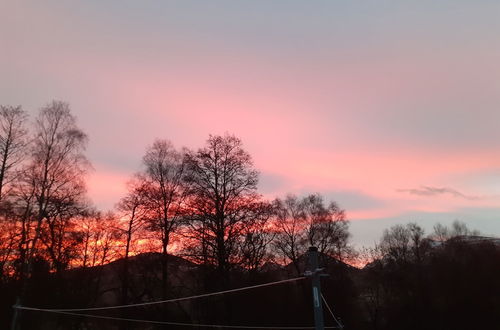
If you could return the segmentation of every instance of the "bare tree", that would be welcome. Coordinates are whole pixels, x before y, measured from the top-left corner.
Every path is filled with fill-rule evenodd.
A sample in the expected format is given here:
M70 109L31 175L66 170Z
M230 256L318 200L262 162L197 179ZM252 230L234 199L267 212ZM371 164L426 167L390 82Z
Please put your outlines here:
M55 222L62 217L69 218L81 212L85 205L85 187L83 177L89 165L83 153L87 139L86 135L79 129L67 103L54 101L41 109L35 123L33 141L29 155L29 160L22 172L17 189L17 201L16 205L21 221L21 240L19 245L21 249L21 264L25 264L31 260L39 248L38 243L41 238L45 226L55 226Z
M271 243L276 235L271 228L272 224L270 220L272 213L272 206L266 203L262 203L260 214L256 214L256 217L245 226L243 233L243 237L240 248L241 260L240 264L252 275L262 267L264 263L273 259L272 254L269 248Z
M433 228L433 233L431 237L435 240L439 242L443 242L449 239L450 235L448 227L445 226L440 223L437 223Z
M380 250L380 256L387 261L397 263L401 265L411 263L420 264L430 248L428 240L425 236L425 232L420 226L415 223L409 223L405 225L395 225L385 230L377 248Z
M284 261L292 262L297 274L301 273L299 262L299 257L305 252L302 248L303 234L307 226L305 213L303 209L302 204L298 197L293 195L288 195L284 200L278 199L274 200L275 216L275 220L274 221L277 234L274 243L274 245L278 252L284 257Z
M187 181L190 187L189 209L191 214L188 223L191 234L190 238L197 243L196 254L201 257L205 264L215 265L223 280L227 280L228 273L232 264L239 259L238 252L240 242L248 224L255 220L261 211L261 197L257 193L258 172L254 169L250 155L243 149L241 140L234 136L227 134L223 136L210 136L205 147L188 154L187 159L188 172Z
M15 180L17 172L15 167L25 158L25 150L27 143L27 133L26 124L27 114L22 110L21 106L14 107L10 106L0 106L0 202L4 200L4 195L10 190L6 188Z
M81 248L80 260L78 260L78 266L85 268L89 265L89 260L91 257L91 245L92 239L95 234L94 225L94 216L92 211L87 214L81 217L77 222L78 226L78 230L80 234Z
M380 242L380 248L382 252L382 255L391 260L397 261L399 263L405 263L410 260L411 252L411 244L410 233L409 229L402 225L395 225L385 230Z
M144 181L136 177L128 183L128 194L122 198L117 207L120 214L125 223L121 231L125 238L125 250L123 258L122 283L122 301L124 304L128 303L129 281L129 256L133 241L134 234L142 228L144 224L144 221L147 216L148 211L146 207L146 202L145 185Z
M118 225L118 220L116 215L112 212L103 213L95 210L89 210L86 214L76 218L74 222L77 227L77 231L79 235L79 244L80 252L76 265L84 268L89 267L93 267L103 265L116 259L119 255L119 250L122 246L122 242L120 241L121 235Z
M69 267L72 261L77 259L78 257L80 241L80 234L74 220L76 220L69 214L59 213L46 220L42 226L40 239L44 248L44 252L43 254L50 263L51 269L55 271L58 275Z
M318 194L314 194L305 197L302 202L308 224L306 229L307 239L306 246L302 247L305 249L311 246L317 246L319 253L333 257L341 261L353 251L348 244L348 240L350 235L348 229L348 222L346 218L345 211L340 208L335 202L325 205L322 197Z
M298 274L302 272L299 261L299 258L305 254L309 246L316 246L321 254L342 261L352 250L348 243L349 236L348 227L348 222L346 219L345 213L335 202L325 205L322 197L317 194L312 194L300 199L293 195L288 195L284 200L276 199L274 203L275 207L275 219L274 221L277 234L274 246L283 257L292 264Z
M24 279L30 276L34 258L43 253L40 244L45 226L54 225L57 218L70 217L81 212L85 194L85 186L83 178L89 164L83 154L86 145L87 137L77 126L75 117L71 114L69 104L59 101L53 101L41 109L35 122L33 142L28 153L28 158L16 185L16 198L14 206L20 220L19 260L21 281L23 285L18 301L19 304L28 288ZM43 238L47 244L47 237ZM48 246L57 246L55 243ZM57 234L51 238L55 239Z
M441 242L445 242L451 239L458 240L463 239L468 236L477 236L481 233L477 230L473 230L469 229L465 223L455 220L450 227L443 225L439 223L434 226L433 234L430 237L434 240Z
M166 299L168 288L168 250L172 233L174 232L183 214L184 203L187 196L183 179L185 174L185 161L184 152L177 151L169 141L163 140L156 140L151 147L149 147L143 159L145 167L145 171L137 177L143 181L141 191L148 213L146 219L149 228L154 232L159 234L162 252L162 297Z

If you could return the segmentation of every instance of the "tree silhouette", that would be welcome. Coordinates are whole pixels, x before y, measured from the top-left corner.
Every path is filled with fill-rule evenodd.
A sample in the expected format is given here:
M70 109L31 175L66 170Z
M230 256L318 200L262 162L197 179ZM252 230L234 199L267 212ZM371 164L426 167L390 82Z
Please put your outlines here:
M187 224L191 233L190 238L196 242L194 254L200 258L203 263L215 266L223 281L227 281L229 272L233 264L239 260L239 251L240 242L248 225L257 219L262 211L261 197L257 192L258 172L254 169L250 155L243 149L241 140L234 136L227 134L223 136L210 136L205 147L200 149L196 152L190 152L187 156L187 164L188 174L185 180L189 186L190 197L188 201L189 219Z
M133 236L144 227L144 222L147 216L148 211L146 207L146 196L145 189L146 189L144 181L136 177L128 183L128 194L122 198L117 207L118 210L125 223L121 230L121 236L125 236L125 251L123 255L122 286L122 304L128 304L129 284L129 257L133 242Z
M26 122L27 114L22 110L21 106L14 107L10 106L0 106L0 202L3 202L4 196L10 189L5 190L14 182L17 176L16 166L20 164L25 157L25 150L28 143L27 136L27 130L25 126Z
M293 195L288 195L283 201L279 198L274 201L275 213L274 226L277 232L274 244L276 250L288 262L292 263L297 275L301 274L304 269L302 269L299 261L300 257L304 255L310 246L316 246L321 255L326 255L337 259L342 260L352 252L352 248L348 244L349 235L348 228L348 221L346 220L345 213L335 202L325 205L323 198L318 194L305 196L301 199Z
M145 217L148 224L149 229L158 234L161 242L162 256L162 297L166 299L168 288L168 250L172 233L175 231L184 212L184 204L187 194L184 184L185 168L185 158L183 152L179 152L173 147L172 143L166 140L157 140L147 150L143 160L145 167L145 171L138 176L142 186L141 191L148 212Z

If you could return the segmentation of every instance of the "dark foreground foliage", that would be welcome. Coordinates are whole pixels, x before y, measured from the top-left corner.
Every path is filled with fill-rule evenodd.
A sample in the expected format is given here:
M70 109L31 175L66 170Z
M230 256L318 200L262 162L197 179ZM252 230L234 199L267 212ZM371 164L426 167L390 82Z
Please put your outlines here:
M395 253L378 258L362 269L354 268L324 255L321 262L330 276L323 279L323 293L333 310L348 329L494 329L500 320L500 248L494 241L455 237L443 242L424 240L420 245L418 259L413 248L404 257ZM171 304L91 313L105 316L191 323L266 326L309 326L313 324L311 288L308 279L300 281L247 291ZM104 266L68 271L59 276L38 260L25 305L59 308L114 305L120 304L121 282L120 275L124 260L119 260ZM229 282L221 283L217 269L199 266L179 257L169 256L169 297L179 297L295 277L295 265L280 266L276 264L267 264L257 271L249 272L241 268L232 270ZM26 311L22 313L22 329L182 329L186 327L164 326L130 322L122 322ZM162 297L161 268L161 254L151 253L133 257L129 260L131 288L129 303L158 300ZM2 328L8 328L11 310L18 284L14 281L1 284ZM308 268L304 255L299 260L301 270ZM335 324L325 311L326 325Z

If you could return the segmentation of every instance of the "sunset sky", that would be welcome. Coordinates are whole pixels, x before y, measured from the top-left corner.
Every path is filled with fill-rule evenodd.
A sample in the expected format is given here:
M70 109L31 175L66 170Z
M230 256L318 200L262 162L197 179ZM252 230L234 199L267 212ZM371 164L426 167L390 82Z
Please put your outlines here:
M178 147L200 148L210 134L233 133L241 138L261 175L259 191L267 197L319 192L345 209L351 222L352 241L358 246L374 244L386 227L397 223L418 222L429 232L437 221L449 225L455 218L488 235L500 237L500 2L492 1L263 1L119 1L3 1L0 5L0 105L21 105L32 115L52 99L68 101L81 127L90 137L87 154L94 167L88 183L89 196L100 210L112 209L125 192L125 182L139 169L145 149L157 138L169 139Z

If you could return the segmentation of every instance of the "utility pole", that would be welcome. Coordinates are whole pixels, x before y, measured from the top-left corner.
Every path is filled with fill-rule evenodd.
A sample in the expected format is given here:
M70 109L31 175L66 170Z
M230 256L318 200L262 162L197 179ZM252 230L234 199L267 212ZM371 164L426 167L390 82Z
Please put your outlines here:
M16 299L16 301L15 305L11 306L13 307L13 314L11 322L11 330L17 330L19 327L19 315L20 311L17 307L21 305L20 301L21 302L19 295Z
M321 287L320 278L321 274L320 274L323 269L319 268L318 263L318 251L317 247L310 247L308 252L309 258L309 262L311 269L305 272L305 276L311 277L313 300L313 304L315 324L315 330L324 330L324 324L322 302Z

